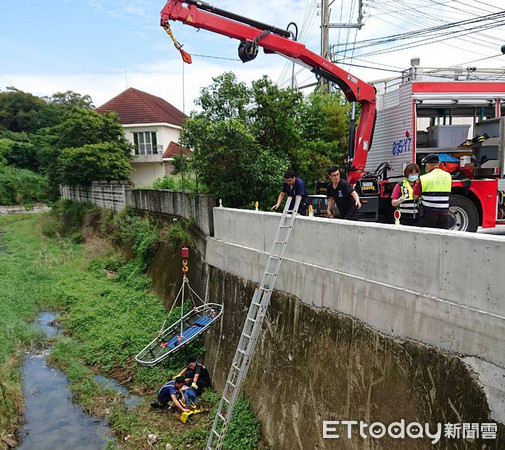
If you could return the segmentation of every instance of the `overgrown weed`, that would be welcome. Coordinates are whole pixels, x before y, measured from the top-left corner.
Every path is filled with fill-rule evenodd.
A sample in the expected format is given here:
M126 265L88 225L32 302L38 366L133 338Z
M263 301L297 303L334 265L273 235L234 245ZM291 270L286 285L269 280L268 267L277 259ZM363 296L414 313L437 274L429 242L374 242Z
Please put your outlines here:
M156 222L137 216L130 210L117 214L63 204L59 212L27 219L0 221L11 254L0 254L0 264L10 268L5 275L0 272L0 295L8 300L0 306L0 316L9 326L0 328L0 337L10 343L0 350L0 383L0 425L11 432L22 409L22 401L18 367L21 360L21 350L43 344L43 339L28 326L39 308L60 311L64 334L55 338L50 361L63 369L69 378L74 398L86 411L99 415L107 415L120 447L140 449L150 447L145 436L150 432L158 435L160 444L170 443L177 449L199 449L205 444L219 395L209 389L201 398L206 412L195 416L190 423L182 424L176 414L169 415L153 411L149 405L160 386L183 368L189 356L201 357L204 353L203 338L197 339L153 370L138 366L133 358L155 335L167 314L160 300L148 292L150 280L145 273L161 240L166 238L176 246L191 239L186 225L179 223L161 233ZM232 426L226 441L229 448L253 449L259 435L259 425L249 408L237 405L236 412L240 424ZM124 382L132 391L146 396L145 401L128 412L117 393L102 389L93 378L94 373L105 373ZM103 270L118 271L119 276L112 281ZM87 238L84 244L74 242L79 234ZM180 316L180 309L175 307L171 321ZM93 226L93 233L81 228L77 224ZM10 366L5 365L6 356L15 362ZM183 308L190 308L187 301ZM74 211L77 217L69 217Z

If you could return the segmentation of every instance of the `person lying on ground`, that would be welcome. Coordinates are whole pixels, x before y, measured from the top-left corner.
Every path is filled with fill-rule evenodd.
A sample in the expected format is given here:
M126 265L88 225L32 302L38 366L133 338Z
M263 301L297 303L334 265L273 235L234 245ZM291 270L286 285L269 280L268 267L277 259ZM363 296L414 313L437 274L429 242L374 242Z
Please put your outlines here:
M197 405L198 407L199 401L197 397L195 388L190 387L185 384L183 384L180 390L184 398L184 400L186 407L191 408L193 404L196 409Z

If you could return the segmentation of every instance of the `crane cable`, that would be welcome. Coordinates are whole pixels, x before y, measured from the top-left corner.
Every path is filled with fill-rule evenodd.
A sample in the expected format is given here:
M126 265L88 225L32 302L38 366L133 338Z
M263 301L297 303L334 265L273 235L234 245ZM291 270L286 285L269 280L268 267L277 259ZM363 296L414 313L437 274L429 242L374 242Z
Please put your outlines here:
M192 59L191 55L182 49L183 45L178 42L176 38L175 38L168 22L163 25L164 29L168 35L169 35L173 42L176 48L181 54L182 58L185 63L190 64L192 63Z

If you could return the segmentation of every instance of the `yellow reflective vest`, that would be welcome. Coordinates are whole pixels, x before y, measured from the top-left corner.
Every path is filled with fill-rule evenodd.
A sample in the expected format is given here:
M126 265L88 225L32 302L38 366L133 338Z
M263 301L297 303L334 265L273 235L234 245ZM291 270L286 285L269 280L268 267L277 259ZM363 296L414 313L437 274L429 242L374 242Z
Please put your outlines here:
M420 177L421 182L422 194L421 202L425 212L448 213L449 211L449 200L452 187L452 178L450 174L437 167L428 173Z
M398 206L399 211L400 211L402 216L405 217L413 218L417 217L419 213L418 206L418 201L414 200L413 193L413 189L408 179L405 179L401 187L402 196L408 198L402 203Z

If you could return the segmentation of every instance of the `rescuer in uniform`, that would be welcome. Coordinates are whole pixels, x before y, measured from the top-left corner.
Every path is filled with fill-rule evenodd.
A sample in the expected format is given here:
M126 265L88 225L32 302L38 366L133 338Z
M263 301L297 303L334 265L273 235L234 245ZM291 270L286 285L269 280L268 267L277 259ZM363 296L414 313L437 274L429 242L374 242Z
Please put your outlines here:
M421 203L423 207L423 215L420 220L420 226L425 227L448 229L449 225L449 202L452 186L452 178L449 173L439 168L439 157L436 153L431 153L422 159L421 163L425 165L427 173L419 177L420 181L414 189L414 198L421 196Z
M301 179L295 176L295 172L292 170L287 170L284 174L284 182L276 204L270 209L274 210L278 209L286 193L291 199L290 209L293 209L295 200L295 196L301 195L302 197L298 210L298 214L302 215L306 215L306 212L308 204L308 198L306 190L305 182Z
M404 180L396 184L391 196L391 203L393 207L398 208L401 214L400 219L400 225L419 226L420 216L419 199L414 199L414 188L419 183L420 169L418 165L410 162L404 169Z
M182 405L179 400L181 396L180 391L181 387L184 385L185 381L184 377L176 377L175 380L172 380L167 383L158 391L157 400L150 405L154 408L166 409L170 400L172 401L174 406L183 412L189 412L190 410Z
M327 186L327 197L329 198L327 210L328 217L333 218L332 207L336 203L340 213L339 218L350 220L359 220L359 213L358 211L361 207L360 199L357 193L351 185L347 181L340 178L340 170L335 166L330 166L328 171L331 181Z
M197 362L195 358L188 358L187 363L187 367L182 370L175 378L182 377L184 378L187 385L189 385L196 390L196 394L200 395L205 387L209 387L211 384L211 380L210 375L208 371L204 365Z

